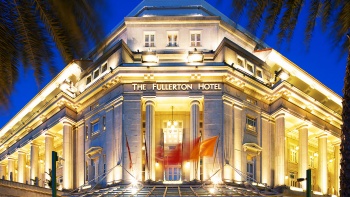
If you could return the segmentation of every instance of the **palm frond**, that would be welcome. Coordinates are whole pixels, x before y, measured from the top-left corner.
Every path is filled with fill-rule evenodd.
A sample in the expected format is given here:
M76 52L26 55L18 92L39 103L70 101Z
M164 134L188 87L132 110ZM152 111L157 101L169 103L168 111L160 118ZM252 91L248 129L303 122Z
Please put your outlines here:
M233 10L231 16L234 18L232 19L238 20L240 16L241 16L243 12L246 7L247 3L247 0L233 0L232 3L232 8Z
M282 8L283 4L283 0L272 0L267 9L267 15L265 19L264 29L262 34L261 38L263 41L266 37L267 36L272 33L276 25L278 20L278 16L280 15Z
M322 29L325 31L326 30L328 25L329 25L329 23L333 10L332 2L331 1L333 0L323 0L322 4L322 8L320 14L321 14L322 22Z
M305 30L305 43L307 46L308 48L312 35L312 33L314 29L316 22L317 16L319 15L320 9L322 6L320 0L311 0L311 2L309 12L306 29Z
M255 0L252 4L248 10L249 19L248 30L250 30L254 35L256 32L256 31L260 24L263 18L263 15L268 5L268 1L266 1Z

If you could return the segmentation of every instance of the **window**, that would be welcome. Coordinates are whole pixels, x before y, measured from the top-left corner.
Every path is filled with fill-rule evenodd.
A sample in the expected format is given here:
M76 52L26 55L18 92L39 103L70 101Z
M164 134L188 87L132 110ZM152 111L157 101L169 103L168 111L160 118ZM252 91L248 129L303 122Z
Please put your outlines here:
M315 166L315 157L314 156L310 156L310 163L309 161L310 168L314 168Z
M92 79L91 80L91 75L87 77L86 81L86 85L89 85L87 84L91 83Z
M256 76L260 78L263 78L263 74L261 69L259 68L257 68L256 71Z
M255 164L254 160L254 158L252 161L248 161L247 164L247 181L251 181L254 182L255 180L255 175L254 162Z
M238 57L237 60L237 65L243 68L244 68L244 59L240 57Z
M106 63L102 66L101 71L103 74L107 69L107 63Z
M103 116L103 122L102 120L103 124L103 130L106 130L106 118L107 117Z
M89 139L89 135L88 126L86 126L85 129L86 140Z
M255 133L256 129L256 119L252 118L247 116L246 119L246 129L250 131L254 131Z
M247 63L247 70L252 73L254 73L254 65L250 63Z
M168 41L168 45L166 45L170 47L174 47L178 46L178 32L176 31L169 31L168 33L167 31Z
M155 35L154 32L148 32L144 34L145 38L145 47L155 47L155 41L154 43L155 39Z
M292 145L290 147L290 162L295 163L297 163L297 147Z
M191 47L200 47L201 45L201 33L199 32L191 32L190 36L191 38Z
M95 70L93 74L93 78L96 79L99 75L99 69L98 69L96 70Z
M299 187L299 183L297 181L297 173L293 172L290 172L289 176L290 180L290 186L295 187Z
M99 128L98 121L96 121L96 122L91 124L91 135L93 136L97 134L98 132L99 134Z

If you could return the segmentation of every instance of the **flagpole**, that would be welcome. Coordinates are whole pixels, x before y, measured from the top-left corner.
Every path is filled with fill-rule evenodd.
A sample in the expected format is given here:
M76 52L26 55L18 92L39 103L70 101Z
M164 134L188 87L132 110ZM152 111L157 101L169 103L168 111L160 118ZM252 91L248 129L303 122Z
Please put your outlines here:
M220 134L219 132L218 141L217 139L216 149L214 157L213 165L212 170L213 172L214 168L215 162L218 150L218 147L220 139Z

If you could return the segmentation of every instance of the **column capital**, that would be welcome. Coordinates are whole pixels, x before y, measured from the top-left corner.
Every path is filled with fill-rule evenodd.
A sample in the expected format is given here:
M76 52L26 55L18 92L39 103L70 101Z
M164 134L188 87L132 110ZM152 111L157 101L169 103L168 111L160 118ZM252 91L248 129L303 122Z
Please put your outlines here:
M33 146L39 147L41 145L39 143L35 142L31 142L30 145Z
M196 99L197 100L191 100L190 105L190 106L195 105L200 105L200 101Z
M22 150L18 149L20 150L17 150L17 153L20 154L28 154L26 151Z
M309 128L310 125L306 123L304 125L304 123L300 125L297 129L299 130L300 129Z
M318 134L317 138L328 138L328 134L327 133L323 133L319 135Z
M53 133L47 132L45 132L45 139L46 137L53 138L55 137Z
M340 140L338 141L338 140L332 143L334 147L335 146L340 146L341 142Z
M285 117L285 113L280 113L276 115L275 118L276 119L280 118L284 118Z
M240 110L243 110L243 106L236 104L238 103L233 103L233 108Z
M145 104L146 106L149 105L155 106L155 103L153 99L149 99L145 101Z
M59 122L61 122L65 127L65 125L72 126L76 124L76 122L67 117L64 117L60 119Z

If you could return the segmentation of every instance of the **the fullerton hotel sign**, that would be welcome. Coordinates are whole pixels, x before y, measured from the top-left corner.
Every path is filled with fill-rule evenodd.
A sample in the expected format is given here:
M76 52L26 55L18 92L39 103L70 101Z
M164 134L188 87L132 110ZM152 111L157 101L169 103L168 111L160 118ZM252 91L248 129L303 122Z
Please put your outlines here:
M148 84L140 83L133 83L132 86L134 91L182 91L201 90L221 90L222 88L222 84L218 83L193 83L195 84L189 83L152 83Z

